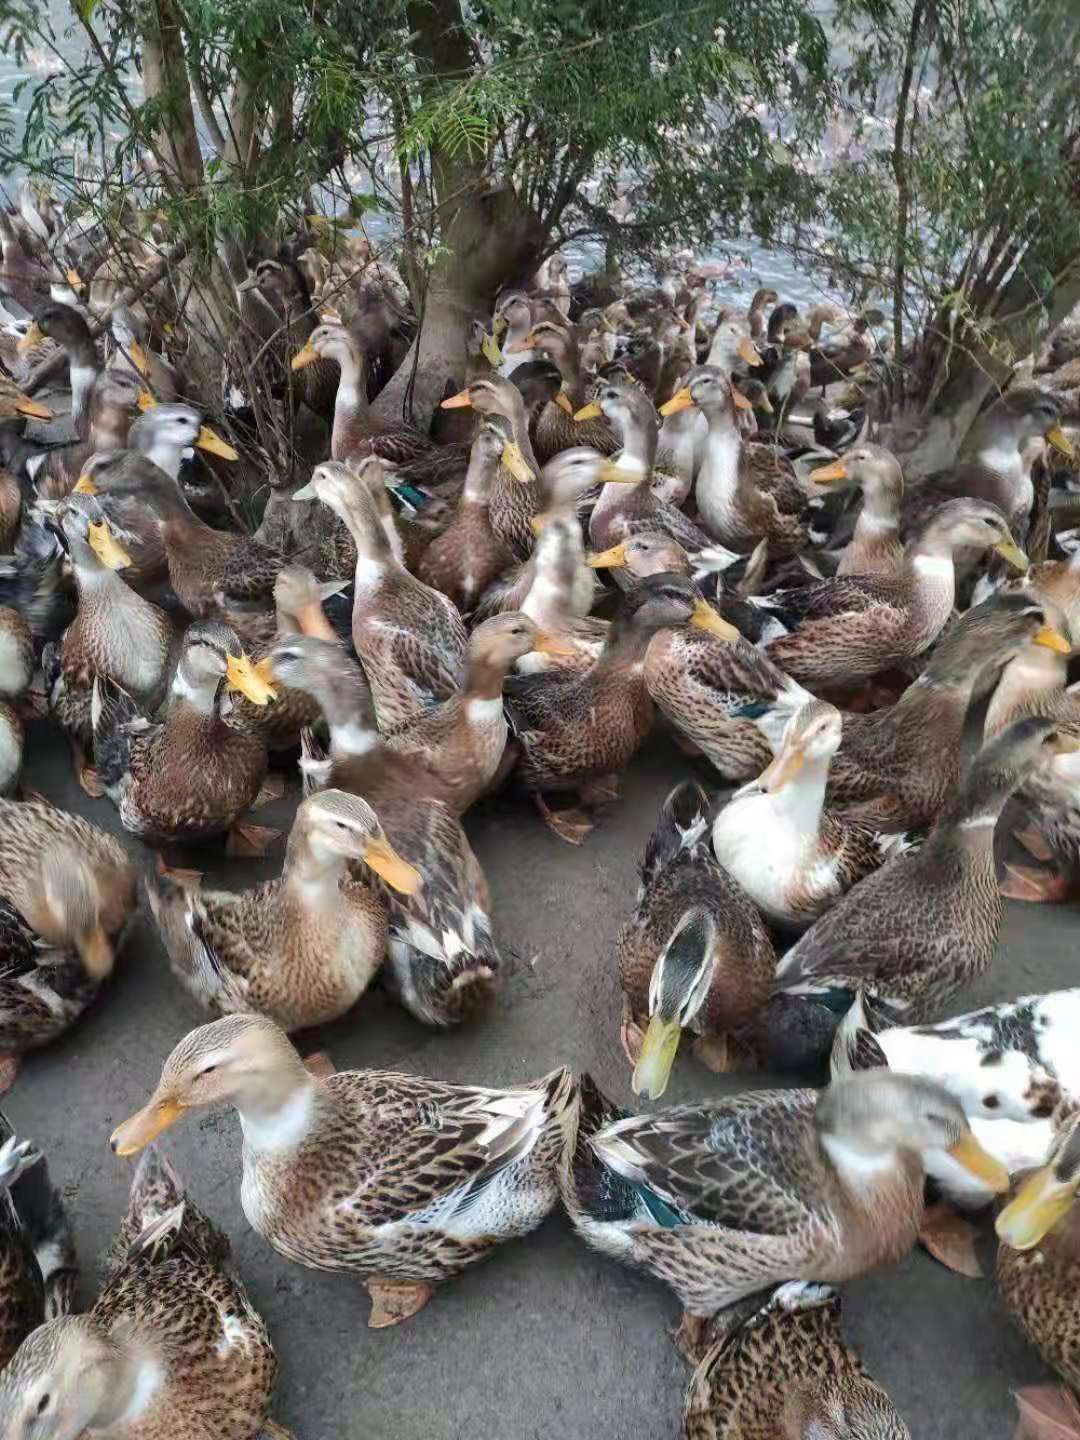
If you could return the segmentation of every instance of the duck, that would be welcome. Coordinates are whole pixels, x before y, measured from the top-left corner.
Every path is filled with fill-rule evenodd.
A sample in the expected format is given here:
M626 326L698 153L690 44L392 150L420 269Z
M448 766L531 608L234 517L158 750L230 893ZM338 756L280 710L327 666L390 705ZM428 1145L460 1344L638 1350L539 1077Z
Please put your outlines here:
M533 536L530 521L541 508L538 481L540 468L531 440L526 400L518 386L502 374L473 380L466 388L441 402L442 409L471 408L483 416L502 417L510 431L496 475L489 504L490 524L495 534L513 553L518 560L526 560L531 552Z
M809 471L809 480L816 485L830 488L854 485L861 489L862 501L852 536L842 552L836 571L837 576L875 575L896 581L903 573L905 552L900 536L900 515L904 489L902 468L894 455L883 446L862 442L834 461Z
M702 599L691 582L680 576L662 574L649 577L625 596L594 668L580 675L536 674L510 677L504 690L521 753L515 771L551 831L566 842L581 845L594 826L580 810L552 812L544 799L544 791L576 791L584 798L612 799L617 791L618 776L651 730L654 709L645 680L645 652L653 635L666 626L691 624L727 638L737 633Z
M0 1276L0 1369L6 1366L24 1339L44 1321L72 1312L78 1269L71 1228L60 1194L52 1185L46 1159L29 1141L19 1140L4 1117L0 1114Z
M934 474L909 490L902 517L906 527L916 526L927 511L939 505L944 497L971 496L997 505L1020 537L1026 534L1035 493L1031 473L1034 456L1030 442L1039 438L1069 457L1074 449L1061 428L1061 405L1054 396L1033 386L1014 386L979 416L966 436L953 467L944 475Z
M52 1042L80 1017L112 973L121 935L137 903L135 872L123 848L113 837L80 817L38 799L16 801L0 797L0 1092L13 1085L22 1055Z
M917 681L909 686L895 705L866 715L845 713L841 746L830 767L826 801L846 817L889 833L924 829L933 823L951 797L960 778L967 716L989 701L1009 661L1028 646L1045 647L1068 654L1072 642L1057 628L1053 612L1028 591L999 593L963 614L940 638Z
M398 856L384 835L375 812L359 797L328 788L303 800L295 815L281 876L242 893L191 888L166 872L146 878L147 896L175 977L203 1008L215 1014L263 1014L288 1031L329 1023L352 1009L380 969L386 954L388 927L385 909L375 891L349 874L349 860L369 865L389 886L408 892L420 888L420 874Z
M592 667L602 652L609 630L609 621L582 612L586 607L580 603L587 577L590 590L596 591L591 569L587 566L581 525L575 516L555 513L546 518L538 537L531 566L531 581L521 601L521 613L529 617L554 643L543 651L534 650L516 660L513 669L522 674L556 671L562 674L583 673Z
M1027 558L1017 546L1001 513L992 504L961 498L942 506L907 545L902 571L894 580L878 575L839 577L757 598L756 603L789 627L789 633L772 640L765 648L770 659L796 680L811 687L855 685L923 653L936 639L952 615L956 599L955 552L964 547L995 551L1021 571L1027 568Z
M1080 1069L1070 1037L1080 1014L1080 990L1072 988L1007 1000L928 1025L897 1026L882 1020L861 990L838 1028L829 1065L834 1076L865 1068L886 1067L899 1072L924 1075L943 1085L960 1102L971 1121L1010 1121L1034 1127L1034 1122L1051 1120L1062 1100L1080 1094Z
M406 465L420 458L427 458L436 448L430 438L417 428L404 422L386 422L370 409L367 391L367 361L357 338L343 324L332 322L318 325L291 359L292 370L299 371L320 361L337 362L340 373L335 395L331 441L331 460L342 462L375 455L388 462Z
M656 412L647 394L630 379L607 378L597 386L586 419L595 405L611 424L622 443L589 521L589 542L594 550L602 552L641 530L661 531L693 553L708 546L711 537L676 507L658 498L651 488L658 447L659 427Z
M113 346L106 363L106 371L116 371L132 379L159 403L171 403L177 400L180 390L178 378L169 362L146 345L146 328L130 308L122 304L115 304L111 310L109 330Z
M122 688L146 714L154 714L164 698L178 637L170 616L131 589L118 572L128 567L131 558L109 524L95 498L74 493L65 501L57 518L65 543L78 597L78 610L59 642L47 642L42 651L42 665L48 710L69 741L77 780L88 795L100 796L103 792L89 759L93 749L92 701L94 677L101 674Z
M232 1014L200 1027L184 1037L165 1061L158 1085L146 1105L112 1132L111 1147L119 1156L136 1153L189 1110L231 1104L239 1114L243 1136L241 1200L248 1222L284 1258L307 1267L362 1277L373 1303L368 1326L388 1328L417 1314L441 1285L506 1241L526 1234L540 1224L558 1201L556 1167L572 1136L577 1117L577 1090L570 1072L562 1068L540 1080L503 1089L453 1084L424 1077L369 1069L312 1075L282 1030L264 1017Z
M83 474L89 461L96 455L126 448L130 441L130 432L139 415L138 400L140 392L135 382L116 372L103 372L95 382L88 404L89 409L88 436L68 444L48 444L43 447L25 446L20 457L22 472L30 483L37 498L46 502L64 499Z
M117 807L122 825L130 832L159 842L202 839L230 832L231 853L242 853L259 838L236 823L257 799L268 768L267 750L259 738L227 728L222 716L224 686L238 690L256 705L273 701L275 689L256 672L233 630L217 621L191 624L185 633L161 722L154 722L121 687L100 674L94 677L92 711L95 766L105 793Z
M489 418L482 422L473 441L463 490L449 523L426 547L417 567L417 578L426 585L446 595L464 615L471 612L487 588L514 563L514 552L495 532L490 519L490 501L497 471L506 448L507 436L499 423Z
M396 555L377 516L368 484L384 487L381 461L370 456L354 471L332 460L315 467L310 482L293 496L295 500L317 499L329 507L348 528L357 548L352 624L353 642L370 683L380 729L388 733L462 690L467 677L467 634L459 612L450 598L410 574Z
M994 829L1007 800L1033 770L1076 741L1058 735L1050 721L1035 718L1020 721L981 747L920 849L899 854L868 876L826 911L782 958L776 972L776 989L765 1019L770 1059L785 1069L808 1071L827 1063L837 1027L860 987L907 1025L935 1021L948 1001L991 968L996 951L1005 906L996 881L993 846Z
M663 1096L683 1033L695 1036L694 1053L716 1072L735 1068L736 1036L751 1023L768 999L776 963L772 942L757 909L728 871L717 864L709 847L709 799L698 784L686 780L666 797L646 848L634 912L620 930L615 946L624 998L623 1047L634 1068L632 1082L633 1093L655 1100Z
M726 617L715 613L718 622L709 628L664 627L648 642L643 670L649 695L686 744L704 755L726 780L745 781L759 774L771 761L789 717L814 697L771 663ZM691 565L683 549L659 533L642 532L608 551L589 558L592 566L625 568L640 579L666 571L687 576ZM729 609L729 597L721 598L720 609Z
M87 321L81 312L70 305L51 300L35 309L33 322L20 343L20 348L28 350L45 336L63 348L68 360L71 396L70 409L71 421L78 439L84 440L89 436L92 396L102 371L96 344Z
M690 1379L683 1410L684 1440L779 1440L783 1437L835 1436L837 1440L911 1440L910 1432L884 1389L867 1373L857 1353L844 1340L841 1328L841 1298L833 1287L798 1281L779 1286L748 1318L721 1327L721 1337L710 1344Z
M1004 1169L981 1149L959 1104L943 1088L921 1078L871 1070L837 1080L826 1089L753 1090L707 1103L692 1103L639 1115L620 1112L583 1076L577 1140L559 1170L563 1203L577 1232L591 1246L667 1282L685 1309L675 1344L695 1364L701 1360L710 1317L750 1295L791 1279L838 1284L904 1258L915 1242L923 1211L924 1153L944 1149L1003 1192L1009 1183Z
M745 444L736 426L736 412L753 408L720 368L713 366L698 366L685 377L683 387L660 410L665 416L693 407L704 413L709 430L695 484L695 496L701 521L712 537L742 554L751 551L764 538L779 549L802 549L809 541L806 525L807 499L788 461L781 461L771 446Z
M775 758L757 779L738 789L718 811L711 830L714 855L772 924L787 930L804 930L860 881L906 847L907 836L878 834L826 809L825 800L829 764L841 745L843 718L839 709L819 699L801 706L788 722Z
M273 676L284 685L306 691L319 702L330 735L329 762L315 756L308 736L301 765L311 787L322 783L361 796L373 807L394 850L423 877L419 890L408 894L377 884L390 916L390 939L386 980L403 1004L422 1024L448 1029L486 1011L502 983L502 961L492 936L491 903L486 877L448 800L446 780L423 764L421 757L392 749L377 728L371 692L364 673L337 642L309 635L281 639L270 654Z
M142 503L152 525L158 525L170 583L178 599L192 619L213 620L256 605L271 609L274 582L285 561L283 556L247 535L212 528L194 514L177 482L141 456L125 451L113 456L99 457L76 487L78 493L98 495L107 518L115 515L119 529L123 529L124 506Z
M87 1313L49 1319L25 1339L0 1376L0 1418L9 1434L122 1435L132 1440L196 1440L208 1433L208 1415L219 1440L248 1440L260 1434L288 1435L267 1422L278 1367L271 1339L233 1264L226 1235L196 1207L169 1163L151 1147L135 1171L126 1215L113 1245L100 1293Z
M54 419L54 413L47 405L22 392L15 381L7 375L0 373L0 423L4 423L22 418L37 419L47 421Z
M995 1274L998 1296L1013 1323L1065 1383L1072 1395L1080 1390L1080 1333L1076 1319L1075 1294L1080 1275L1080 1215L1075 1202L1080 1186L1080 1114L1074 1111L1058 1129L1042 1164L1022 1180L1008 1204L999 1213L994 1226L999 1241Z
M519 612L505 612L477 625L470 637L467 681L461 692L396 729L387 741L391 749L421 758L424 767L440 775L447 804L460 816L492 786L501 767L509 733L502 695L503 684L513 663L531 652L562 654L567 648L545 633L526 615Z
M544 320L533 325L525 336L511 346L512 352L539 351L552 360L559 370L562 384L554 399L545 405L538 418L532 433L534 451L540 464L544 464L561 451L577 446L587 446L605 455L614 454L619 447L619 442L610 426L601 414L574 419L587 405L587 380L582 368L578 342L573 330L567 326Z

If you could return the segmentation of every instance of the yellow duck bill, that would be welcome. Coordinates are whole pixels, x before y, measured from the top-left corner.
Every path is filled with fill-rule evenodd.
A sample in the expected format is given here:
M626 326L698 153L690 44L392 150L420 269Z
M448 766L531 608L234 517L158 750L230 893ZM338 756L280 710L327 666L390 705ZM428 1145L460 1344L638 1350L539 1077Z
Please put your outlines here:
M1066 656L1071 655L1072 646L1070 640L1051 626L1043 626L1033 637L1032 643Z
M1053 425L1045 434L1046 441L1060 453L1071 459L1075 458L1076 454L1075 448L1060 425Z
M400 893L414 895L422 886L422 878L419 871L400 856L385 838L380 836L369 840L363 849L363 861L386 883Z
M295 371L302 369L312 364L319 359L318 350L308 341L291 359L291 368Z
M604 551L591 554L586 557L586 565L593 569L610 568L623 568L626 563L626 545L624 541Z
M654 1015L650 1020L632 1078L632 1088L635 1094L654 1100L659 1099L666 1089L680 1042L681 1032L678 1022Z
M132 564L131 556L119 542L105 521L91 523L88 527L87 539L91 549L106 567L111 570L121 570Z
M748 337L744 336L739 339L737 346L738 354L749 367L759 367L765 362L756 347Z
M776 794L784 789L797 778L805 765L805 752L796 745L781 751L760 775L757 784L760 789L769 794Z
M1011 539L1001 541L994 545L993 549L1012 566L1022 572L1026 572L1029 568L1029 560L1023 550Z
M842 461L838 460L829 464L816 468L809 472L809 479L816 484L832 484L846 481L849 477L848 472Z
M19 393L14 400L14 407L17 413L26 417L46 420L54 418L53 413L47 406Z
M239 453L210 428L204 425L200 429L195 443L198 448L226 460L235 461L239 459Z
M981 1145L972 1132L968 1131L949 1148L948 1154L969 1173L994 1193L1007 1193L1010 1182L1008 1169Z
M502 350L494 333L486 333L482 339L480 348L481 353L491 366L496 369L502 365L504 358Z
M1015 1197L999 1214L995 1227L998 1237L1011 1248L1022 1251L1034 1248L1067 1215L1075 1200L1078 1186L1076 1181L1059 1181L1052 1166L1046 1166L1028 1177L1020 1187Z
M441 403L441 408L445 409L464 408L472 408L472 404L469 391L468 389L464 389L456 394L445 399Z
M601 418L604 414L598 401L590 401L575 412L573 416L575 422L582 422L587 420Z
M688 387L684 387L678 391L667 401L659 407L659 415L666 417L694 407L695 403Z
M689 622L691 626L708 632L728 642L732 642L741 638L738 629L722 618L703 598L697 602Z
M173 1097L160 1100L154 1098L142 1109L130 1117L114 1130L110 1139L110 1146L114 1153L123 1157L134 1155L151 1143L178 1120L187 1107Z
M236 656L230 655L227 660L226 681L229 689L239 692L252 703L261 707L276 699L276 690L257 670L247 655Z
M504 445L501 457L501 462L519 482L527 484L535 480L536 476L526 461L518 444L514 441L509 441Z

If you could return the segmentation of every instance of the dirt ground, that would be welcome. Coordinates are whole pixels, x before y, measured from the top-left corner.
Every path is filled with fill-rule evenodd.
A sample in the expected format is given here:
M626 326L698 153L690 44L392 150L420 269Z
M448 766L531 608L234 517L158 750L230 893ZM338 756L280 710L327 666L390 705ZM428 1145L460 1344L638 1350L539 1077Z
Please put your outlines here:
M368 1297L356 1281L291 1266L250 1230L240 1210L239 1125L232 1111L187 1119L163 1143L198 1204L226 1228L252 1297L268 1321L282 1362L275 1417L306 1440L581 1440L676 1436L687 1373L665 1332L677 1321L677 1304L667 1289L587 1250L560 1215L443 1289L420 1317L394 1331L367 1330ZM590 1070L616 1101L630 1104L629 1071L618 1045L620 1001L613 954L614 936L633 903L638 859L662 798L691 763L658 739L636 760L621 803L609 810L585 847L576 851L552 837L519 797L498 798L470 815L467 829L490 879L497 926L513 972L494 1015L481 1029L441 1034L425 1031L376 990L336 1025L300 1037L301 1050L327 1049L339 1069L378 1065L457 1081L502 1084L540 1076L560 1063ZM130 933L113 982L89 1015L60 1043L29 1059L3 1107L18 1132L42 1146L71 1206L83 1269L82 1300L93 1297L97 1262L124 1208L132 1163L112 1157L106 1143L113 1126L145 1101L174 1042L204 1018L174 981L145 908ZM1043 1366L1002 1314L991 1285L950 1274L919 1252L897 1269L853 1284L845 1295L845 1328L920 1440L1009 1440L1014 1424L1013 1388L1042 1378ZM1072 908L1011 906L996 968L959 1008L1077 982ZM123 835L109 801L88 801L75 786L58 732L40 723L28 736L28 785ZM768 1083L768 1076L716 1078L689 1056L680 1058L666 1100L673 1103ZM277 871L280 847L264 862L198 858L210 881L240 888ZM296 797L294 792L257 816L262 823L287 826ZM983 1262L993 1259L988 1231Z

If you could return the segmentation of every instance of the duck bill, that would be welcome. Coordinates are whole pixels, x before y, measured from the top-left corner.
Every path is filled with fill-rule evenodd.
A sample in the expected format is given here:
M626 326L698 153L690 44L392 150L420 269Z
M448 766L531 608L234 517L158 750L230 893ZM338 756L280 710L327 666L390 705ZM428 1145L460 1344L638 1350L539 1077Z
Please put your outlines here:
M294 501L315 501L319 499L318 494L313 482L309 482L294 492L290 498Z
M17 413L26 417L47 420L54 418L53 413L48 407L24 395L18 395L15 400L14 405Z
M1075 458L1076 454L1075 448L1064 432L1060 425L1054 425L1045 434L1046 441L1056 450L1070 459Z
M443 400L440 408L446 409L461 408L472 408L472 403L470 397L469 390L465 389Z
M948 1150L949 1155L967 1171L995 1193L1007 1193L1010 1183L1008 1169L981 1145L970 1130Z
M595 401L590 401L585 405L578 409L573 415L575 422L582 422L593 419L602 418L603 412L599 402Z
M1077 1193L1077 1181L1063 1182L1057 1179L1051 1166L1046 1166L1028 1177L1020 1187L1014 1199L1000 1212L995 1227L998 1237L1011 1248L1022 1251L1032 1249L1062 1220L1072 1207Z
M249 658L243 654L239 656L230 655L227 660L226 681L229 688L240 693L252 703L260 707L264 706L276 698L276 691L268 681L260 676Z
M75 268L68 268L65 273L65 278L67 283L74 292L78 295L85 287L85 283Z
M624 541L620 543L602 552L597 552L586 557L586 564L592 569L610 568L617 569L626 566L626 546Z
M292 358L290 363L292 370L296 371L307 367L319 359L318 350L308 341Z
M731 388L733 402L736 409L746 412L753 411L753 404L734 384Z
M1025 553L1011 540L1003 540L994 545L993 549L999 554L1012 566L1022 572L1026 572L1029 567L1029 560Z
M556 394L553 402L569 416L573 418L575 414L572 403L564 390L560 389Z
M480 348L482 354L493 368L501 366L504 360L504 355L496 337L493 333L484 335Z
M154 1099L115 1129L110 1140L111 1149L119 1156L126 1157L137 1153L177 1122L187 1107L172 1096L161 1100Z
M762 356L749 338L744 336L740 338L737 347L738 354L749 367L760 367L763 363Z
M146 412L156 407L158 403L156 399L150 391L144 388L139 390L136 401L137 406L141 412Z
M634 1093L652 1100L660 1099L666 1089L681 1037L681 1031L677 1021L654 1016L650 1020L634 1070L631 1084Z
M207 426L202 426L196 439L195 444L199 449L229 461L235 461L239 459L239 455L237 451Z
M531 333L505 347L505 353L510 354L525 353L538 348L537 343Z
M694 407L695 403L688 387L684 387L678 391L667 401L659 407L659 415L666 417Z
M846 482L849 478L849 473L842 461L838 460L832 463L816 468L809 472L809 479L816 484L831 485Z
M24 354L35 346L42 344L46 337L36 321L31 323L27 330L17 343L16 348L19 354Z
M88 526L87 539L92 550L106 567L111 570L120 570L132 564L131 556L116 539L107 523L103 522L95 522Z
M385 883L401 893L413 895L421 888L422 880L419 872L399 855L384 837L379 836L367 841L363 851L363 860Z
M1034 635L1032 643L1066 656L1071 654L1072 647L1070 641L1058 631L1050 626L1044 626Z
M540 631L535 635L533 650L540 653L555 656L571 657L576 653L572 647L564 643L546 632Z
M804 767L806 757L802 747L791 746L781 751L760 775L757 783L759 788L769 794L774 794L781 791L794 781Z
M645 468L628 463L617 463L612 460L606 460L600 467L597 478L602 485L607 483L637 485L645 479L648 473Z
M740 633L735 627L725 620L704 600L698 600L689 622L691 626L705 631L728 642L732 642L740 638Z
M133 364L141 375L147 376L150 368L150 362L146 351L138 341L132 340L127 347L127 354Z
M504 445L501 457L501 462L519 482L526 484L533 482L536 477L526 461L517 443L511 440Z
M494 317L492 327L494 338L497 339L507 331L509 323L504 315L500 313Z
M81 474L74 488L74 493L93 496L99 492L87 474Z

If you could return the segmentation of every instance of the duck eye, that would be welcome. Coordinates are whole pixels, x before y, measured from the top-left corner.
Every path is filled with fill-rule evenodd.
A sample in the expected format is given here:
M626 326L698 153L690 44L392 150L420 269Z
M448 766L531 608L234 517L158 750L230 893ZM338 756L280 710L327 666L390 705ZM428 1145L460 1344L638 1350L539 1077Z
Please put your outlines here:
M37 1413L39 1416L44 1414L51 1402L51 1397L47 1391L39 1399L37 1407Z
M201 1072L201 1076L205 1076L211 1074L218 1068L216 1064L210 1064L212 1065L205 1066Z

